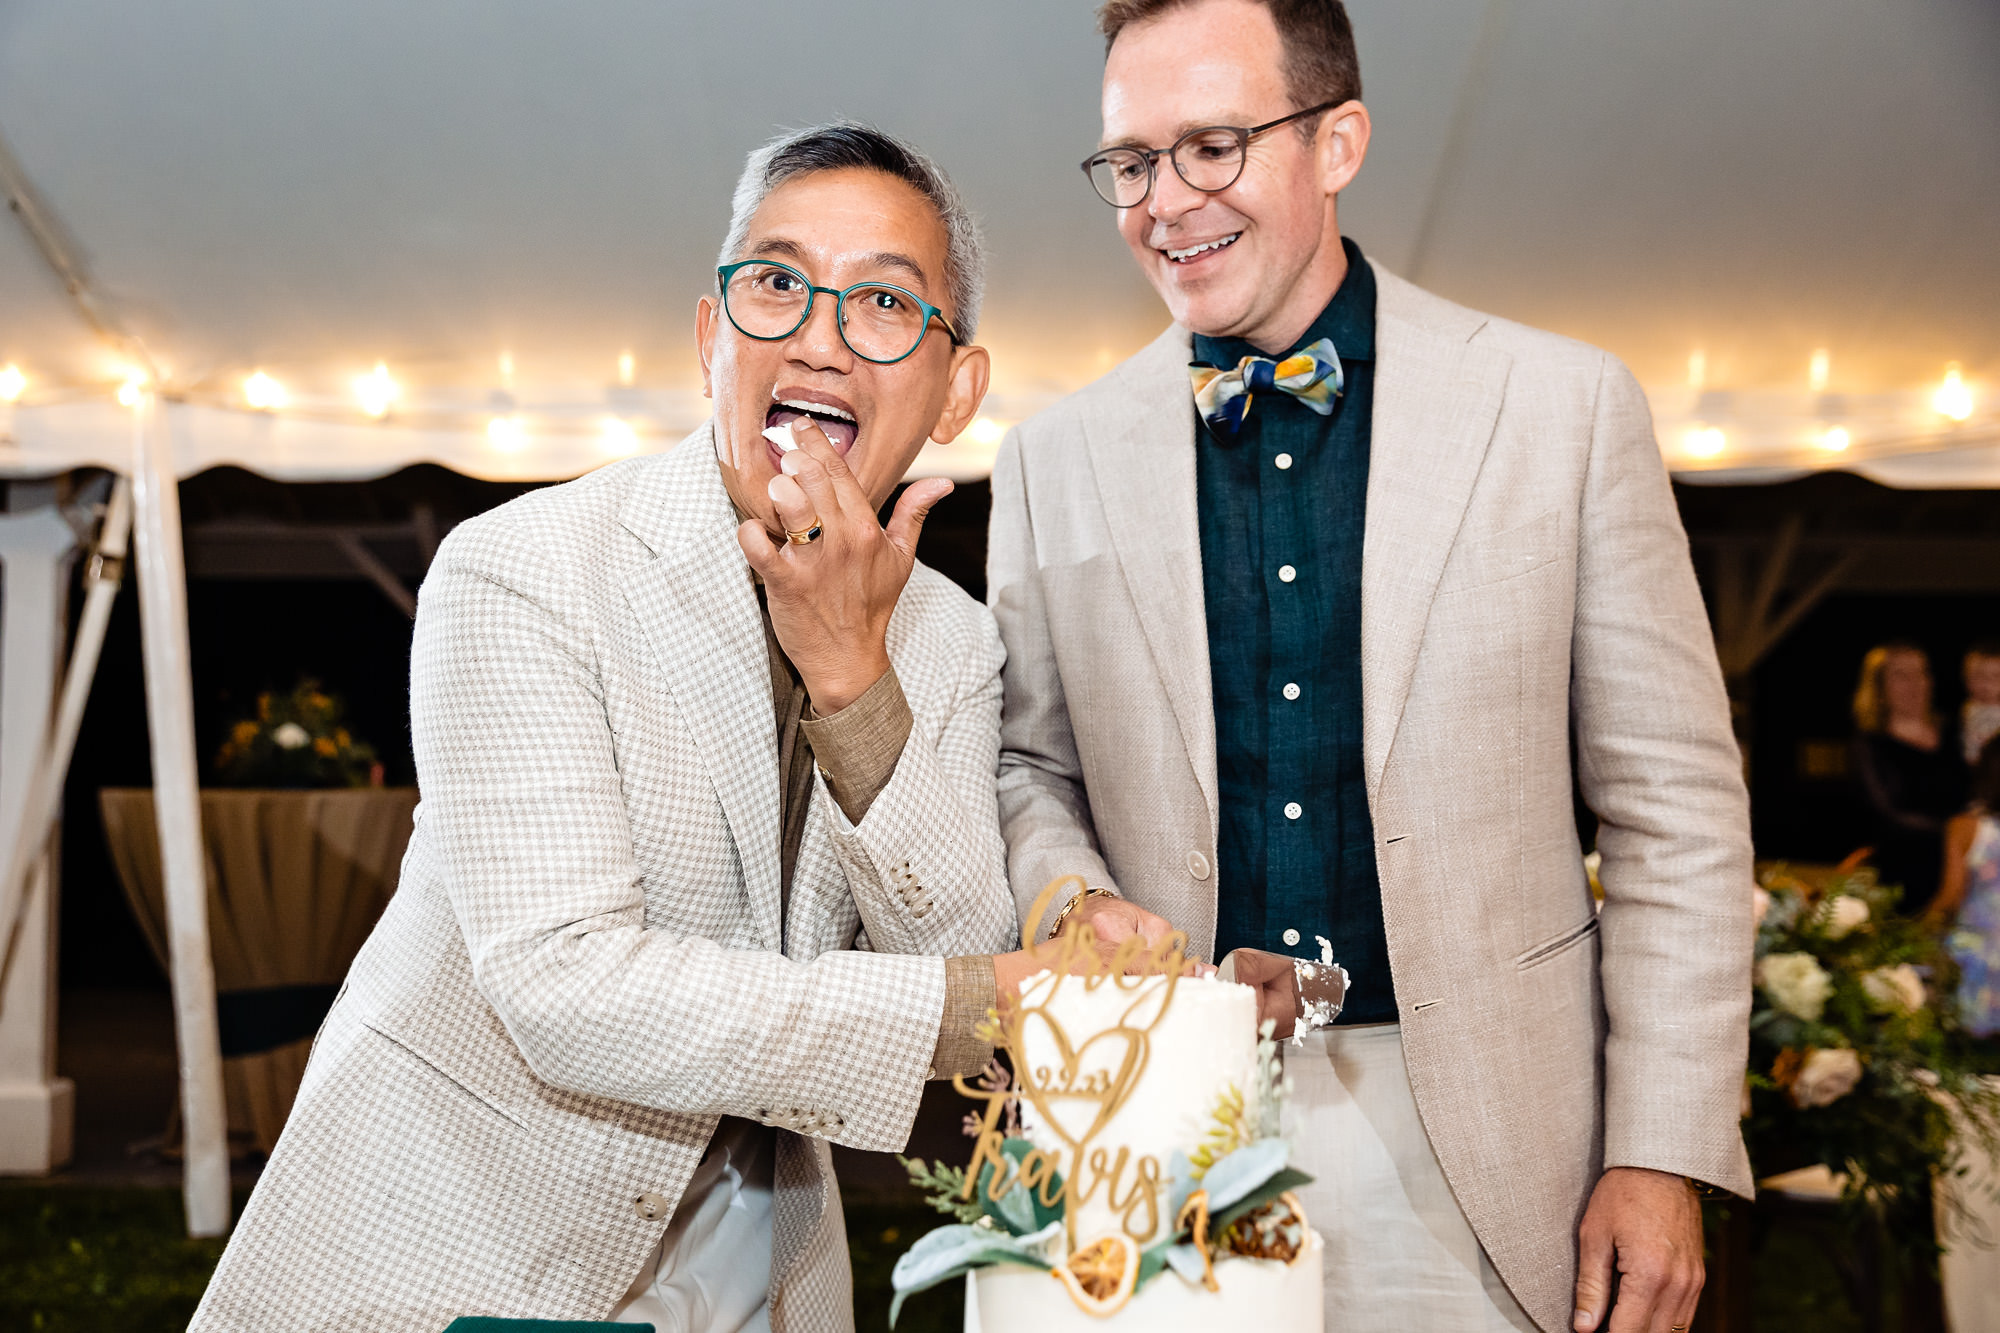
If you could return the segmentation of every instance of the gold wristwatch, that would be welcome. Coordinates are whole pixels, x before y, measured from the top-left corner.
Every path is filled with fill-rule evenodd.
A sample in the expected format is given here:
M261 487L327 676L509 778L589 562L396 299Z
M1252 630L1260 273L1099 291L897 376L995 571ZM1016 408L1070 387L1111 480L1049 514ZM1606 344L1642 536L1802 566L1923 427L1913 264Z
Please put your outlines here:
M1095 896L1108 897L1118 896L1110 890L1099 887L1087 887L1084 891L1075 895L1062 909L1055 919L1044 940L1053 940L1062 930L1068 919L1077 906L1087 898Z

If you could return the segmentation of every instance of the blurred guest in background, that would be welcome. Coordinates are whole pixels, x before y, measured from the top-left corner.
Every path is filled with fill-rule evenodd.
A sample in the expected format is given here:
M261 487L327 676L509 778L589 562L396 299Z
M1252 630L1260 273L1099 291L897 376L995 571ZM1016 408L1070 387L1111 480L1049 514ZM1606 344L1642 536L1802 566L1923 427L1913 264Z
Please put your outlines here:
M1854 767L1871 820L1868 835L1883 882L1903 888L1902 910L1914 914L1922 911L1937 893L1942 865L1942 834L1946 821L1962 809L1966 795L1966 770L1955 746L1948 744L1932 704L1933 682L1927 653L1913 643L1898 641L1872 648L1864 658L1853 706L1858 732L1854 745Z
M1990 740L1982 750L1973 771L1971 803L1965 811L1951 819L1946 828L1943 884L1925 919L1946 932L1946 945L1961 969L1958 998L1964 1023L1976 1036L2000 1035L2000 818L2000 740Z
M1964 760L1970 766L1976 766L1987 742L2000 733L2000 640L1989 639L1974 644L1963 659L1963 674L1967 695L1961 714L1960 737Z

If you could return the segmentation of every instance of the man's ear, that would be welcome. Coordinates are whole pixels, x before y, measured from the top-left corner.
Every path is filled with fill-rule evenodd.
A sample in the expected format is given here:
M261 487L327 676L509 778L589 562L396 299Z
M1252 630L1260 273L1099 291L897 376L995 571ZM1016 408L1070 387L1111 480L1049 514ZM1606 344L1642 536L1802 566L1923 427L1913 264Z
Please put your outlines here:
M1326 194L1333 196L1344 190L1361 168L1366 156L1372 132L1372 122L1366 107L1358 101L1351 100L1327 111L1316 141Z
M704 397L713 398L711 373L713 358L713 345L719 322L717 318L717 304L713 297L705 295L699 299L697 307L697 342L702 371Z
M984 347L967 346L954 349L948 389L944 405L929 438L938 444L948 444L960 434L974 419L987 391L990 373L990 356Z

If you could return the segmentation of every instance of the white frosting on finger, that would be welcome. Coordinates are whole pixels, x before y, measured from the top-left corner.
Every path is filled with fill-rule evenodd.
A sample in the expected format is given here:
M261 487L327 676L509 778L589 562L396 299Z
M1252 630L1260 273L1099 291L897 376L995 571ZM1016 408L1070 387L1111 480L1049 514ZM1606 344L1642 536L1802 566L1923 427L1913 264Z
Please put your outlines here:
M764 428L760 434L786 454L800 447L791 430L792 422L788 421L780 425Z

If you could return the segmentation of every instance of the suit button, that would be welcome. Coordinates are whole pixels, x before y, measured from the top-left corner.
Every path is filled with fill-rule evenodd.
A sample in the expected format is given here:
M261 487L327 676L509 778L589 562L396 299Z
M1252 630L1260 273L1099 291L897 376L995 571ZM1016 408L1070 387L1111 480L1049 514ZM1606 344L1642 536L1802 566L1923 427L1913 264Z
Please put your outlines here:
M653 1193L646 1193L639 1196L634 1202L634 1210L639 1218L649 1221L659 1220L667 1215L668 1205L663 1196Z
M1188 852L1186 860L1186 866L1191 876L1197 880L1206 880L1210 873L1210 864L1207 858L1200 850Z
M1287 946L1295 946L1299 943L1301 936L1299 931L1294 928L1288 928L1283 932L1282 939Z

